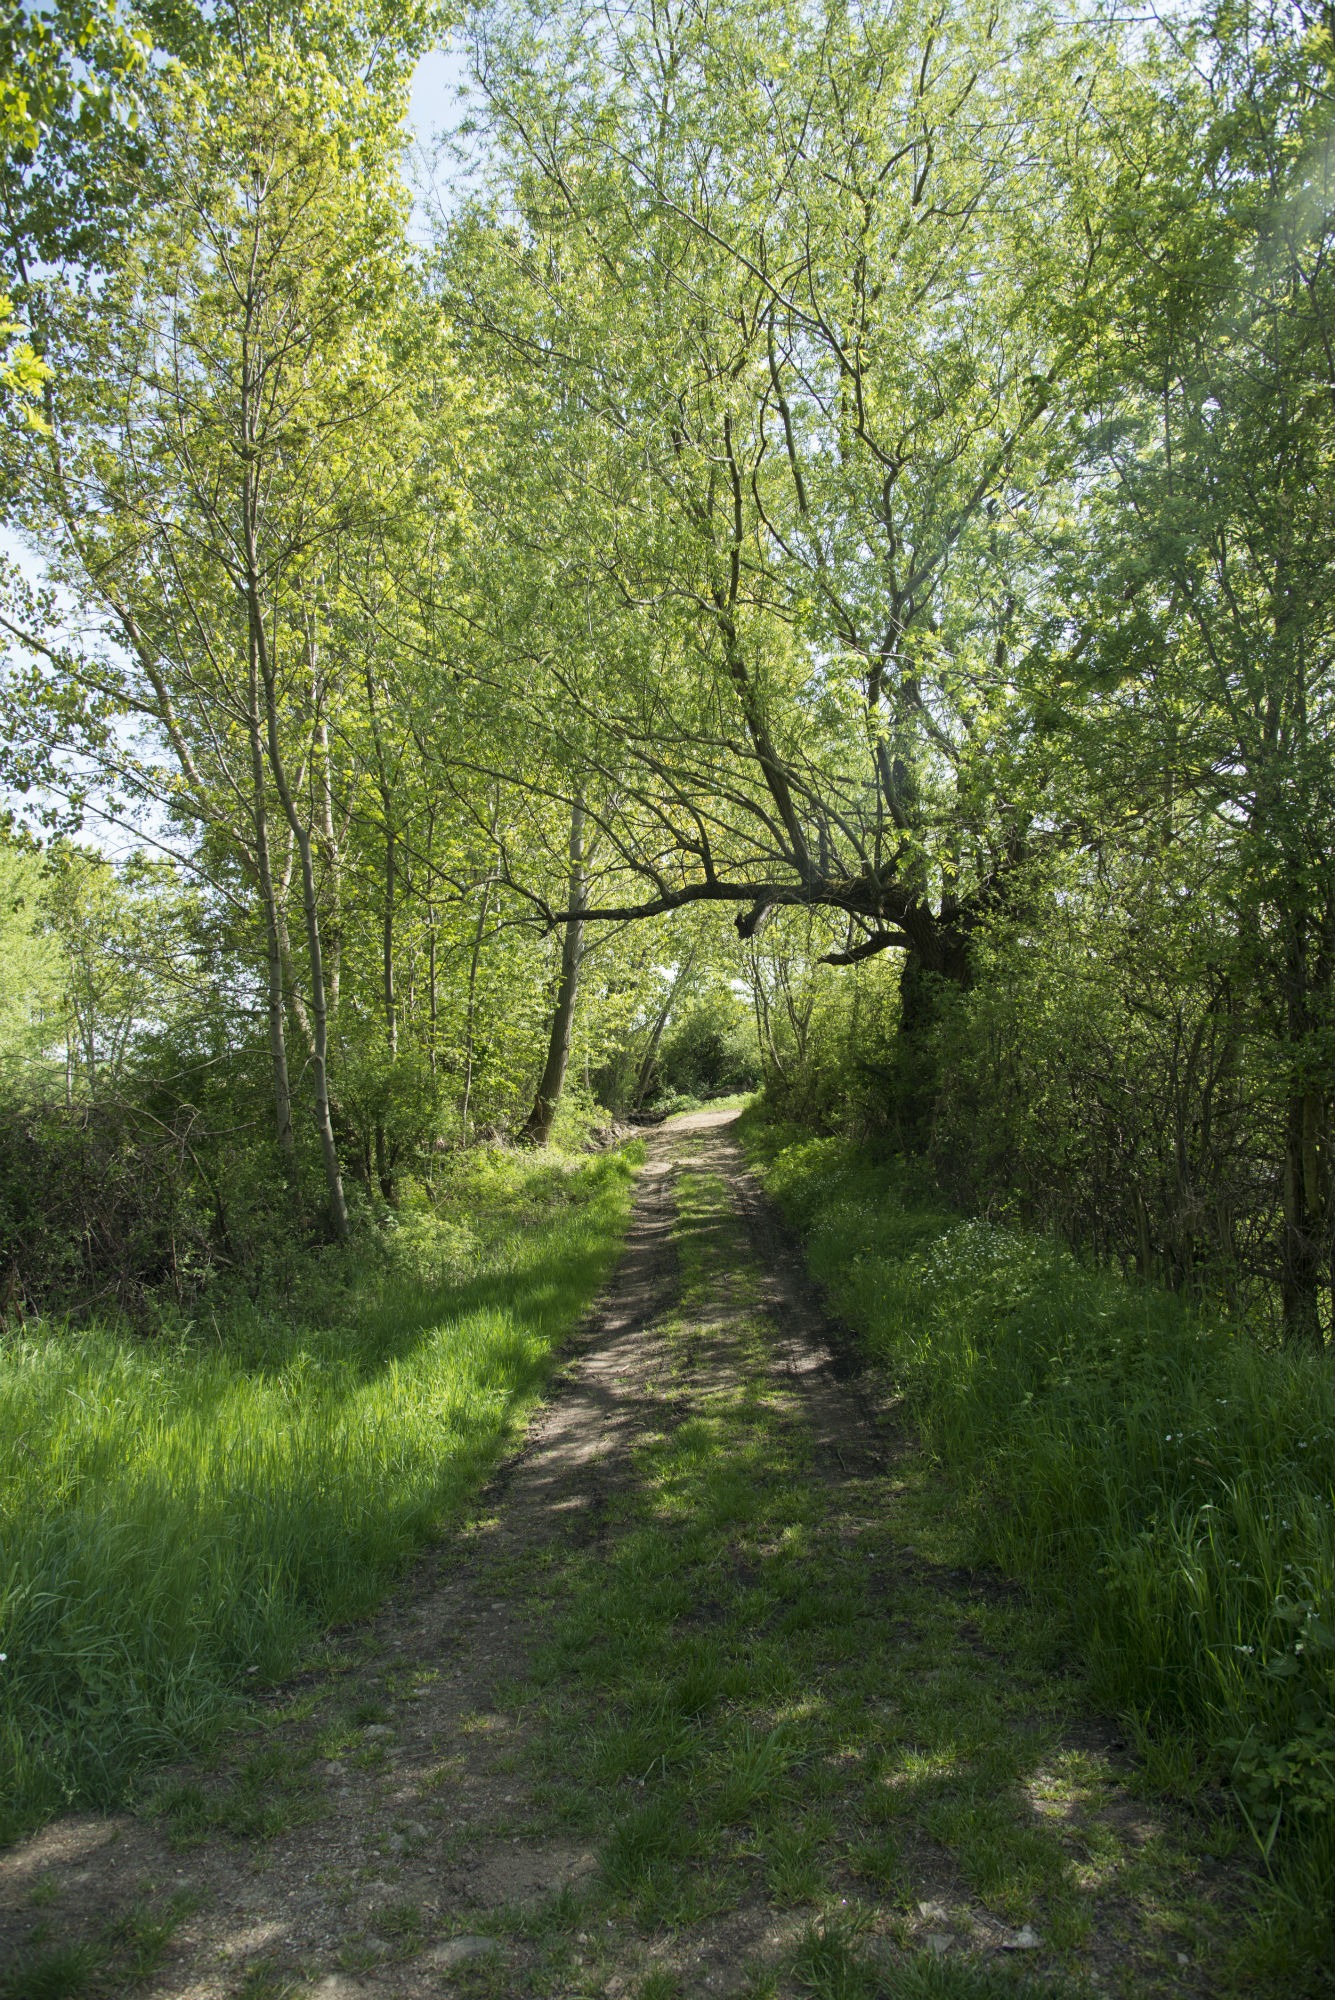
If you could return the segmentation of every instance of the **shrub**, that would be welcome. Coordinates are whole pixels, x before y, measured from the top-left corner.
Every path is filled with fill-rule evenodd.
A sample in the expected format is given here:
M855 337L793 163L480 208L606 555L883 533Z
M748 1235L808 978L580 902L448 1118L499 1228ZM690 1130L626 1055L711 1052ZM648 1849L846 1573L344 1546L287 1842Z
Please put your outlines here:
M753 1029L746 1011L732 995L715 995L692 1010L666 1035L658 1053L653 1103L667 1098L705 1100L754 1088L760 1080L760 1062Z

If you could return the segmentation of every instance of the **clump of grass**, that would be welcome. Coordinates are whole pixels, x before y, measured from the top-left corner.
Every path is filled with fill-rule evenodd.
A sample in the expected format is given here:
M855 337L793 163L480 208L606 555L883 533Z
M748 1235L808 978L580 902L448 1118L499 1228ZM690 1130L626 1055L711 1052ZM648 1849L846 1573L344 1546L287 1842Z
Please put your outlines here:
M751 1117L745 1142L769 1189L805 1237L811 1267L838 1308L903 1390L924 1440L972 1500L979 1552L1027 1580L1064 1610L1066 1635L1082 1649L1096 1697L1130 1716L1160 1766L1171 1743L1180 1779L1225 1778L1267 1858L1284 1854L1284 1873L1329 1882L1335 1804L1335 1738L1328 1699L1335 1648L1331 1466L1335 1464L1335 1398L1325 1356L1267 1349L1224 1322L1193 1311L1177 1298L1087 1267L1057 1244L942 1212L914 1192L903 1168L840 1139L814 1139Z
M236 1704L239 1690L287 1671L319 1628L366 1613L410 1555L476 1488L544 1381L552 1353L603 1281L626 1222L632 1166L627 1154L564 1162L488 1154L455 1169L448 1223L419 1212L402 1230L394 1253L296 1321L239 1301L207 1328L148 1343L99 1327L33 1326L0 1345L0 1840L13 1837L62 1805L116 1803L146 1763L196 1747Z
M86 1944L31 1947L19 1955L0 1976L0 2000L81 2000L99 1966L99 1954L94 1946Z
M1032 1981L1011 1968L960 1957L941 1959L921 1952L887 1961L883 1954L868 1954L854 1928L828 1918L810 1924L792 1956L792 1971L800 1991L816 2000L909 2000L1040 2000L1075 2000L1075 1990L1065 1981Z
M22 1948L0 1970L0 2000L85 2000L86 1994L128 1989L145 1983L158 1971L177 1930L194 1905L194 1899L183 1892L157 1908L141 1901L96 1935L77 1942L52 1942L50 1924L37 1925Z

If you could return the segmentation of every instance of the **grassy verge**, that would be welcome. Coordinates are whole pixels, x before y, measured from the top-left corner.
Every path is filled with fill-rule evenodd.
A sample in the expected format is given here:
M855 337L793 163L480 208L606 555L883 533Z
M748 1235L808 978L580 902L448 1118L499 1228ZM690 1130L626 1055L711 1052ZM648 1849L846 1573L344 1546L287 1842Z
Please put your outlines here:
M458 1164L440 1211L409 1218L389 1251L282 1316L243 1302L171 1339L148 1343L105 1329L36 1325L0 1343L0 1839L11 1838L66 1804L114 1804L148 1762L196 1747L236 1706L242 1689L288 1671L320 1628L367 1612L410 1554L472 1494L540 1390L553 1353L605 1278L628 1216L632 1164L627 1154L552 1162L480 1153Z
M1216 1782L1230 1787L1275 1877L1265 1954L1304 1980L1329 1950L1335 1748L1329 1688L1335 1655L1331 1465L1335 1462L1335 1409L1329 1365L1321 1357L1269 1352L1224 1325L1192 1314L1175 1298L1087 1269L1056 1245L940 1212L913 1196L902 1170L837 1139L815 1139L750 1115L743 1135L752 1163L806 1241L809 1263L834 1303L899 1385L928 1447L952 1476L966 1506L976 1551L1024 1578L1060 1612L1067 1641L1082 1653L1095 1696L1132 1720L1155 1782L1187 1793Z

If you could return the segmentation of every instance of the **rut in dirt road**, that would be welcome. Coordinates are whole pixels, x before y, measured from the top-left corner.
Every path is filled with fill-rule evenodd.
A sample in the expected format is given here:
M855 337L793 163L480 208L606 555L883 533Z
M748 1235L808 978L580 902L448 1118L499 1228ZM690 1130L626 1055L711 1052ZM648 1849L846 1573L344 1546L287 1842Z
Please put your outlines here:
M279 1693L263 1731L215 1771L173 1773L149 1815L65 1820L0 1860L0 1922L8 1964L33 1968L6 1998L35 2000L52 1951L85 1952L86 1983L40 1987L48 1996L124 1983L147 1995L388 2000L446 1993L535 1996L985 1994L1041 1972L1045 1991L1209 1994L1228 1928L1228 1873L1191 1860L1167 1816L1128 1793L1107 1728L1073 1716L1046 1637L1016 1588L968 1568L930 1473L831 1328L741 1156L728 1114L699 1114L654 1133L620 1270L519 1453L493 1481L470 1528L438 1546L337 1665ZM254 1799L253 1824L191 1842L202 1798Z

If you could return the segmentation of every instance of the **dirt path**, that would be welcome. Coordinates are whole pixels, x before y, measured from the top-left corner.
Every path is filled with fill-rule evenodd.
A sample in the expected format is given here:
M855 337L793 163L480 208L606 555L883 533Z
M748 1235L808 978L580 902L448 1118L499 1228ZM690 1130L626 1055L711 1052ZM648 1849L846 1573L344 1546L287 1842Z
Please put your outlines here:
M727 1113L682 1118L653 1136L621 1269L520 1452L492 1482L470 1527L429 1553L377 1621L336 1645L328 1663L278 1693L213 1768L169 1774L140 1815L70 1817L0 1858L0 1964L10 1968L5 2000L131 1989L148 1995L385 2000L449 1993L550 1996L985 1994L1017 1968L1084 1991L1221 1994L1230 1870L1189 1856L1162 1808L1135 1796L1111 1730L1076 1718L1020 1592L961 1563L928 1473L846 1357L739 1155Z

